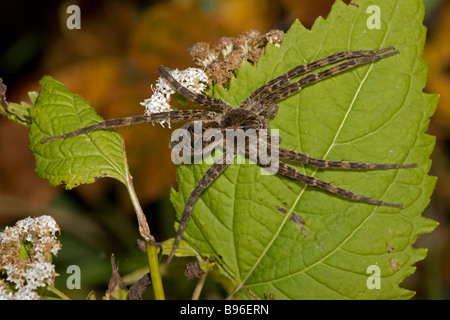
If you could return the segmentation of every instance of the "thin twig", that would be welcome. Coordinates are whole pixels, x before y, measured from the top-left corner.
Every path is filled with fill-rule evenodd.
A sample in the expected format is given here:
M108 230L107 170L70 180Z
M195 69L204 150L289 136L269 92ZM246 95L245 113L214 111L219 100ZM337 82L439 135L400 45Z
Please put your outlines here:
M198 300L200 296L202 290L207 276L209 271L203 274L198 281L193 293L192 298L192 300Z
M134 208L136 213L139 227L140 234L142 235L146 242L146 246L147 258L149 266L150 274L154 295L156 300L165 300L165 297L163 288L161 275L159 266L158 255L158 246L153 236L151 235L149 226L146 219L145 215L142 209L132 183L132 178L128 170L128 165L129 164L125 163L127 174L126 185ZM128 162L125 151L123 149L125 162Z
M46 287L46 290L53 293L59 297L60 299L65 300L72 300L69 297L55 287L53 286L55 285L50 285ZM47 299L52 299L52 297L41 297Z

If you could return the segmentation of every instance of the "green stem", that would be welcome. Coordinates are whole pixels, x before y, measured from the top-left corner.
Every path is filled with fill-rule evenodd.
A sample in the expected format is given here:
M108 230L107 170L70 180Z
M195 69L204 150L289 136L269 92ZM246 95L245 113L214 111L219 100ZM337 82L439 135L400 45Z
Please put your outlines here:
M157 254L158 250L157 246L150 244L146 242L146 247L147 257L149 265L150 275L152 283L154 295L156 300L165 300L165 297L161 277Z
M51 292L53 293L63 300L72 300L69 297L52 285L48 285L46 288L46 290ZM40 298L45 300L48 299L54 299L51 297L42 297Z
M139 227L140 234L142 235L146 242L146 248L147 256L154 295L156 300L165 300L165 298L160 271L158 259L158 247L154 245L155 241L154 237L151 235L150 230L146 218L142 209L139 202L132 183L131 181L131 177L128 178L127 188L137 216Z
M207 272L203 274L198 281L198 282L195 288L192 296L192 300L198 300L199 298L204 285L206 278L208 274L208 272Z
M155 300L165 300L165 298L159 266L158 255L158 247L156 246L156 242L153 236L151 235L149 226L133 186L132 177L129 170L124 142L122 143L123 149L126 173L126 186L136 214L140 233L146 242L146 247L147 257Z

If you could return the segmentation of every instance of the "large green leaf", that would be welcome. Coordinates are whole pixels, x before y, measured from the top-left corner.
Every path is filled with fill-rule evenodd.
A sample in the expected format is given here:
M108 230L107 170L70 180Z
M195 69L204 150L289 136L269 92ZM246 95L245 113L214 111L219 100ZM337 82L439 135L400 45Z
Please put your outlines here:
M42 87L35 105L29 109L32 122L29 133L30 147L36 159L36 170L40 178L47 179L52 186L64 184L66 188L70 189L84 183L92 183L97 179L103 177L113 177L128 186L129 174L122 138L115 130L103 130L90 133L64 140L60 140L42 144L41 139L65 133L103 121L101 117L97 115L94 109L80 96L71 92L60 82L46 75L40 82Z
M429 157L434 145L434 138L424 133L437 103L437 96L422 93L426 80L426 63L421 59L426 31L422 23L424 9L420 0L360 0L349 6L337 0L326 20L319 18L310 31L296 21L288 32L280 48L270 45L256 67L244 63L227 91L216 86L215 95L236 106L262 84L298 65L344 50L367 50L395 46L400 54L370 65L363 66L310 86L279 104L279 113L271 121L271 127L279 129L283 146L318 158L381 163L418 163L418 168L410 169L359 172L340 170L320 170L305 166L298 166L300 171L361 194L391 202L404 204L404 210L353 202L279 176L262 176L257 166L250 164L232 165L206 190L196 204L184 237L195 250L206 256L213 256L221 272L228 276L234 287L231 297L290 299L336 298L367 299L410 298L414 292L401 288L400 283L416 269L412 265L426 256L426 250L412 248L418 236L432 231L437 223L422 217L421 213L427 205L435 183L435 178L427 175L431 164ZM180 190L172 192L172 201L180 218L190 193L208 168L207 164L178 166L177 175ZM374 12L368 13L367 8L374 3L380 8L380 29L368 29L367 22ZM372 273L367 270L372 265L379 267L381 289L369 289L367 283Z

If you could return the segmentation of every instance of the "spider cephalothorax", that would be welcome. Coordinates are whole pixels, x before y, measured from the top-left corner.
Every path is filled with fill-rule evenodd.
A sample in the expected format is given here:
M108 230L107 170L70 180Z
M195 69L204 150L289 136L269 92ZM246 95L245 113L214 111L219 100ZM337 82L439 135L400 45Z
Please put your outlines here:
M197 104L202 106L208 110L176 110L140 116L108 120L82 129L59 136L46 138L43 142L67 138L105 128L110 128L133 124L160 121L170 121L174 122L191 121L183 127L188 130L190 135L194 135L196 122L202 124L201 135L210 128L222 133L228 130L254 130L269 129L269 119L277 113L278 108L276 103L300 91L303 87L363 64L372 63L400 53L393 46L377 50L344 51L320 59L313 62L297 66L286 73L268 82L256 90L243 102L235 109L225 102L207 95L196 93L183 86L173 77L170 69L162 66L158 69L162 76L180 94ZM333 168L359 170L395 169L416 167L416 164L373 164L361 162L336 161L312 158L305 154L286 149L280 147L274 151L270 149L269 156L275 156L282 160L306 164L321 168ZM200 195L234 160L236 153L226 152L210 167L192 192L186 204L172 251L167 261L170 262L181 239L197 199ZM280 161L276 173L298 181L307 185L319 188L347 199L377 205L401 208L401 204L385 202L377 199L357 194L313 177L302 174L296 169ZM246 156L261 145L271 149L272 136L268 135L265 139L258 137L253 144L245 145ZM292 81L297 77L317 69L336 63L346 59L350 59L324 70L310 74L298 80ZM264 168L268 165L256 158L256 163Z
M237 108L239 109L234 109L230 110L223 114L220 124L222 129L242 129L244 130L249 129L253 129L257 130L266 128L266 118L257 114L252 111L248 111L241 108Z

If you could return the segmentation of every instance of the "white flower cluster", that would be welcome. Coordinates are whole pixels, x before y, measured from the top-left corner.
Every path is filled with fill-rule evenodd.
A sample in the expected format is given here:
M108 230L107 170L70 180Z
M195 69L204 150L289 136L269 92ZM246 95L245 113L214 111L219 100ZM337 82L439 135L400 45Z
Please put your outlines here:
M40 262L28 263L26 266L25 270L17 268L17 265L9 264L1 268L8 275L6 279L9 283L13 283L17 291L11 291L7 292L6 288L3 288L3 295L0 287L0 300L38 300L39 296L36 290L40 287L45 287L50 284L52 284L55 272L54 265L45 261L38 261Z
M0 300L31 300L40 299L36 289L43 287L53 284L56 274L54 265L49 262L52 254L56 255L58 251L61 247L60 243L56 238L56 232L59 232L59 228L54 219L49 216L41 216L36 218L28 218L21 220L13 227L6 227L4 231L0 233L0 275L3 275L0 280Z
M153 94L150 99L145 99L145 101L140 103L141 105L145 106L145 114L148 115L155 113L166 112L171 110L169 103L171 95L175 93L175 90L168 81L161 77L156 81L156 85L151 87ZM203 70L196 68L189 68L182 71L175 69L171 71L171 75L186 88L196 93L202 93L206 88L206 83L208 82L208 78ZM164 120L159 122L163 126L163 122L169 122Z

